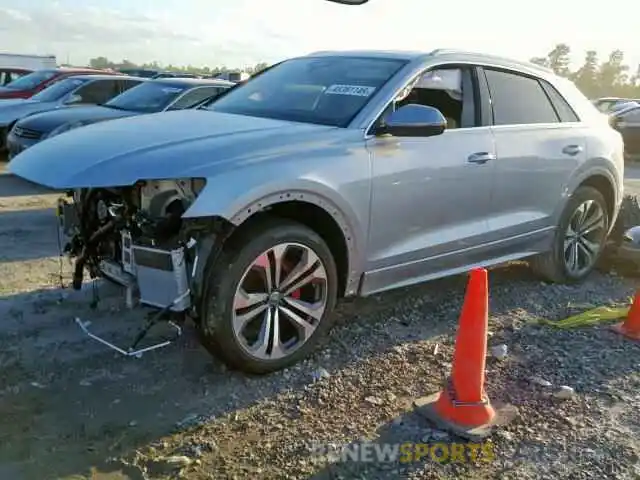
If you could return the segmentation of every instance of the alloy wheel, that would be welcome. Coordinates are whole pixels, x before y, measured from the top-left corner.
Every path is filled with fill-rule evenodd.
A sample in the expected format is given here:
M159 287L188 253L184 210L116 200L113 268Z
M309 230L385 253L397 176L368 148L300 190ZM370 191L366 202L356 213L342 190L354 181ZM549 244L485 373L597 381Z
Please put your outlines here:
M317 255L307 246L296 243L283 243L275 246L260 254L245 271L236 289L233 308L233 328L236 339L246 353L259 360L277 360L290 355L309 340L321 322L327 307L328 295L326 267Z
M578 206L571 217L565 234L563 254L567 271L570 275L577 277L591 268L596 262L606 234L606 215L601 205L593 200L586 200Z

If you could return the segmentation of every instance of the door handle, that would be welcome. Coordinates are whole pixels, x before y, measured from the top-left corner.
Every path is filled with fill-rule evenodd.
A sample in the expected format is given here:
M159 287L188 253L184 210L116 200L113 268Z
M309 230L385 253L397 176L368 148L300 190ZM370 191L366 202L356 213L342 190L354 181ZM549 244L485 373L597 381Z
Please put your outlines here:
M567 155L574 156L582 152L582 147L578 145L568 145L562 149L562 152Z
M484 164L487 162L496 158L494 154L487 152L479 152L473 154L469 156L467 160L469 163L480 164Z

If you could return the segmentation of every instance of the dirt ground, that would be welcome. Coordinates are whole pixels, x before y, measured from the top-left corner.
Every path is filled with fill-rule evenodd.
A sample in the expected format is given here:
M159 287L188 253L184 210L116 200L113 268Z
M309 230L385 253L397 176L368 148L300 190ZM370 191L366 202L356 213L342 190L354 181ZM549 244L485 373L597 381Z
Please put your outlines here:
M306 363L260 379L228 371L201 348L189 328L175 345L137 358L125 358L84 336L73 320L92 321L91 329L126 347L143 319L143 311L125 309L120 291L105 284L87 284L81 293L60 287L60 282L68 283L69 263L59 261L53 209L57 196L0 172L0 480L191 478L562 478L639 478L640 432L640 347L599 327L573 332L560 332L531 322L542 316L553 320L589 306L625 302L637 286L635 281L597 272L585 285L571 287L542 285L520 264L492 271L491 343L508 345L508 360L489 362L487 377L489 394L519 406L519 419L494 439L498 457L492 464L453 466L424 461L410 464L319 464L308 448L310 440L341 444L368 439L389 443L443 441L448 437L411 414L411 400L437 389L450 366L453 339L465 278L458 277L342 305L337 315L338 324L326 347ZM543 388L526 380L536 374L556 385L570 385L576 390L573 398L557 401ZM628 168L626 186L628 193L640 194L640 169Z

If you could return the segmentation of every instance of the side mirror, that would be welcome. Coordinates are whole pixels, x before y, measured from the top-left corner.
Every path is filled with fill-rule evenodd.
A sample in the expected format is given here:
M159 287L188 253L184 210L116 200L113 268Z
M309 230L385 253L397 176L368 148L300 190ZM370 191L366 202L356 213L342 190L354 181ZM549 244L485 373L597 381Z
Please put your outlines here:
M377 128L375 134L380 135L389 134L394 136L419 137L424 137L440 135L445 131L447 125L447 121L440 111L432 107L414 104L409 104L401 107L397 110L393 112L386 118L385 123Z
M67 98L64 102L64 104L68 104L67 105L79 103L82 101L82 97L80 95L74 94Z

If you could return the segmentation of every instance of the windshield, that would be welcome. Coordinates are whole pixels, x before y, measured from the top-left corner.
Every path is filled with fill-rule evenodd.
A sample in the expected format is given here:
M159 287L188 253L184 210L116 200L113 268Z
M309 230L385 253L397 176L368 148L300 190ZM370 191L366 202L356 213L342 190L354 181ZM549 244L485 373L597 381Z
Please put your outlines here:
M106 107L122 110L146 113L153 113L162 111L179 95L185 91L188 87L184 85L177 85L166 82L161 82L147 81L120 94L105 104Z
M32 89L36 87L42 83L52 78L56 75L56 70L39 70L26 75L19 78L11 82L4 87L15 90L28 90Z
M407 62L396 59L351 57L341 56L327 57L298 58L286 61L260 74L247 83L230 91L210 105L206 109L220 112L342 127L346 127L349 123L371 98Z
M60 99L70 92L74 90L79 86L86 82L88 79L69 78L56 82L30 98L33 100L43 102L52 102Z
M611 106L610 109L611 112L616 112L621 111L630 107L637 105L637 102L633 101L629 102L623 102L617 103Z

